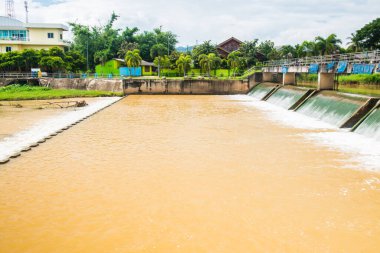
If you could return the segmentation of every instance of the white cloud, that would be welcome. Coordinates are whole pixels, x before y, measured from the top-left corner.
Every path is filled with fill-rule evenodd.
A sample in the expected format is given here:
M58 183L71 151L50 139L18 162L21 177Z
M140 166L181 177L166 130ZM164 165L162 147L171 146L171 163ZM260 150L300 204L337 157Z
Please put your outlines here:
M294 44L303 40L310 40L319 35L326 36L332 33L337 33L340 38L344 40L353 32L379 16L380 10L380 0L311 0L307 1L293 0L236 0L232 1L222 0L197 0L193 1L177 0L91 0L46 0L42 1L30 0L30 22L49 22L60 23L77 22L90 25L104 24L109 18L113 10L122 17L115 23L118 28L137 26L142 30L150 30L161 25L166 30L170 30L179 35L180 45L193 45L197 41L211 40L218 43L233 35L242 40L251 40L255 38L262 40L273 40L277 44ZM24 20L23 0L15 0L17 17Z

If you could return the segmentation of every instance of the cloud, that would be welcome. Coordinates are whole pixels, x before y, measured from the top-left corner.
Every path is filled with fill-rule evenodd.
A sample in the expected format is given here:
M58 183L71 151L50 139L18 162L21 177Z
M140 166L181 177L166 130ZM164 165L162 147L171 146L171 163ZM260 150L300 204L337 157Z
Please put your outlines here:
M76 22L91 25L105 24L114 10L120 17L115 25L120 28L137 26L142 30L149 30L162 25L164 30L170 30L179 35L180 45L192 45L199 41L211 40L215 43L223 41L230 36L234 36L242 40L251 40L255 38L262 40L273 40L277 45L298 43L304 40L311 40L319 35L326 36L334 32L344 41L350 34L379 16L380 10L380 1L376 0L310 0L306 1L292 0L236 0L232 1L224 0L196 0L192 1L184 0L91 0L29 0L30 6L30 22L46 22L61 23ZM16 12L19 18L23 17L23 0L15 0Z

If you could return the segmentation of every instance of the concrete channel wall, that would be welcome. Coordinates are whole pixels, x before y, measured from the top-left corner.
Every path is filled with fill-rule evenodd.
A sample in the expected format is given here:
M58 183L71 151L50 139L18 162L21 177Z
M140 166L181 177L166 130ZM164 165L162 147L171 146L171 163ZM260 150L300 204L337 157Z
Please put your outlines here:
M210 95L246 94L250 88L257 83L255 77L252 77L246 80L216 80L194 79L183 80L167 79L97 79L89 78L85 79L75 78L71 79L63 78L43 78L23 81L35 82L41 86L48 87L55 89L68 89L91 90L109 91L116 92L123 92L127 95L134 94L188 94L201 95L201 94ZM17 83L17 80L0 79L0 86L5 86L13 83Z

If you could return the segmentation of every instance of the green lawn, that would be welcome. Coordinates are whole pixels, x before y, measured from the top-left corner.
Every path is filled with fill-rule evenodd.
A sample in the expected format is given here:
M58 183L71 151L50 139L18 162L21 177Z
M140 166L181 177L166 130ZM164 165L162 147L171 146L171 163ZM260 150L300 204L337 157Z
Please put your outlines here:
M22 85L11 85L4 87L0 88L0 101L22 100L51 99L71 98L78 97L97 97L118 96L122 96L122 93L103 91L72 90L54 89L43 87L32 86Z

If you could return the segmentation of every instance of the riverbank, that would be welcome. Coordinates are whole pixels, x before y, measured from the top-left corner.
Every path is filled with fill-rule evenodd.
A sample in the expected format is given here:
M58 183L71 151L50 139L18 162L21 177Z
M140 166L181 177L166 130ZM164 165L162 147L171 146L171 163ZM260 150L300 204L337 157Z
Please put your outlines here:
M46 87L31 86L25 85L9 85L11 86L1 87L0 90L0 101L6 101L27 100L31 100L60 99L65 98L88 97L102 97L120 96L124 95L120 92L101 91L93 90L88 90L66 89L54 89Z

